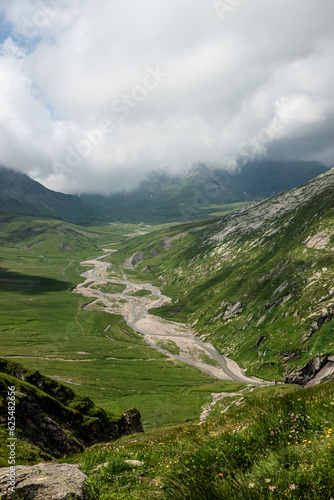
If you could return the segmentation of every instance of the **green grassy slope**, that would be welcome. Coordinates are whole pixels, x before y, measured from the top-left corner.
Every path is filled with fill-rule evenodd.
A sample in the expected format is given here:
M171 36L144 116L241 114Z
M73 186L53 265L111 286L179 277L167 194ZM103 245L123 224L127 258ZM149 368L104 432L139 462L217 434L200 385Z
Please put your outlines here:
M299 367L318 354L331 354L334 350L333 314L334 310L333 263L334 174L333 170L304 187L226 216L219 220L183 225L150 234L125 243L111 259L120 262L140 250L144 250L144 259L129 275L147 281L153 281L175 300L173 305L159 309L154 312L174 320L187 321L199 335L213 343L225 354L236 360L253 375L280 380L293 369Z
M247 391L235 398L225 398L218 406L217 416L202 423L190 423L167 429L157 430L147 435L123 438L115 443L97 447L74 459L88 476L87 485L92 500L128 500L133 499L190 500L237 500L280 499L319 500L332 498L334 494L333 468L334 462L333 412L334 398L334 382L330 382L305 390L289 386L274 386Z

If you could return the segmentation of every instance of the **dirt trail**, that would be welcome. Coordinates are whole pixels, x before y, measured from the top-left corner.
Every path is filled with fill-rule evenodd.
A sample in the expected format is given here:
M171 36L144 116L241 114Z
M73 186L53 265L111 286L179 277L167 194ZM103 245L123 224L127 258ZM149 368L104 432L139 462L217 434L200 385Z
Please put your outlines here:
M122 315L131 328L142 335L147 343L152 347L173 359L179 360L195 367L215 378L224 380L241 382L249 384L269 383L253 377L247 377L239 365L231 359L221 355L212 344L200 341L186 325L166 320L150 314L148 310L172 302L170 298L162 294L159 288L147 283L132 283L125 274L121 279L111 264L104 262L103 258L112 254L117 250L103 249L105 253L102 256L80 263L91 268L80 275L85 278L85 282L78 285L73 292L81 294L85 297L96 298L85 309L92 310L97 308L108 313ZM120 293L104 293L99 289L109 283L124 286L124 290ZM140 290L148 290L152 295L142 297L133 295Z

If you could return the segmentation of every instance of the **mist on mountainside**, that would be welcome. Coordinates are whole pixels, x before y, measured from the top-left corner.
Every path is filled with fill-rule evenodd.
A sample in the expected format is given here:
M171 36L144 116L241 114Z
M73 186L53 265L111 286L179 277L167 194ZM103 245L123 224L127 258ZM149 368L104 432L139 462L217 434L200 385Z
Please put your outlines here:
M111 209L118 214L119 220L155 222L160 221L173 221L204 218L219 215L223 205L223 211L228 210L227 206L238 208L235 204L246 203L269 197L275 194L303 185L315 177L327 171L329 168L319 162L258 160L246 164L233 174L223 169L210 167L202 163L193 165L185 175L173 176L165 171L153 171L140 184L136 189L129 191L124 191L107 196L85 193L80 195L81 200L105 209Z

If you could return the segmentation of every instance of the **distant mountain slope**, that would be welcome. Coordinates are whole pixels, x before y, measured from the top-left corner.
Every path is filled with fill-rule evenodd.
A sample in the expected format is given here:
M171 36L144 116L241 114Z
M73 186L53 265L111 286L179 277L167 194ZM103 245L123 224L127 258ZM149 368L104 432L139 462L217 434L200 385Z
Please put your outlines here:
M246 164L237 175L231 176L229 186L232 191L240 195L246 192L248 196L266 198L284 191L290 190L296 187L302 186L311 180L329 170L327 167L318 162L312 161L284 161L262 160Z
M212 170L201 164L192 168L186 176L175 177L153 172L133 192L124 192L108 196L84 194L80 196L67 195L50 190L30 178L25 174L0 166L0 215L21 215L43 217L49 217L79 224L96 223L113 220L136 222L168 222L206 218L239 207L230 204L246 203L264 198L301 185L329 169L317 162L286 161L282 162L266 161L259 161L245 165L239 173L232 175L222 170Z
M0 166L0 215L21 215L43 217L49 217L76 223L82 224L94 222L102 222L105 218L104 211L99 208L91 206L81 200L77 196L67 195L52 191L46 188L39 183L33 180L25 174Z
M216 213L221 205L259 200L280 192L300 186L328 170L328 168L318 162L292 161L277 161L263 160L246 164L238 173L232 175L223 170L209 168L203 164L192 167L185 176L174 177L153 171L146 180L142 181L138 188L130 192L124 192L106 196L85 194L81 195L81 199L92 204L117 211L119 219L140 222L165 222L196 219L202 219Z
M247 373L265 378L277 377L279 381L311 360L316 359L311 365L321 372L316 381L332 372L334 344L334 168L303 186L231 213L216 221L180 225L168 230L155 232L126 243L121 253L114 256L119 260L130 256L141 250L142 260L133 272L143 280L163 284L163 291L175 299L174 305L158 309L155 313L174 320L187 321L202 339L210 341L224 353L248 369ZM315 374L306 367L304 383L311 383Z

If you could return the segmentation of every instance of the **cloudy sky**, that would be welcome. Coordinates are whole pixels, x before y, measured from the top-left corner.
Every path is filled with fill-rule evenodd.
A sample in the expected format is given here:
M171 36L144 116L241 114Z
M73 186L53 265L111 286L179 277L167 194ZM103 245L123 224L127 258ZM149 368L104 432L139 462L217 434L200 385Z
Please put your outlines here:
M135 186L152 169L166 169L173 174L185 172L193 163L202 162L231 170L253 158L320 160L330 166L334 166L334 29L334 0L17 0L0 0L0 164L25 172L49 188L69 193L96 192L106 193Z

